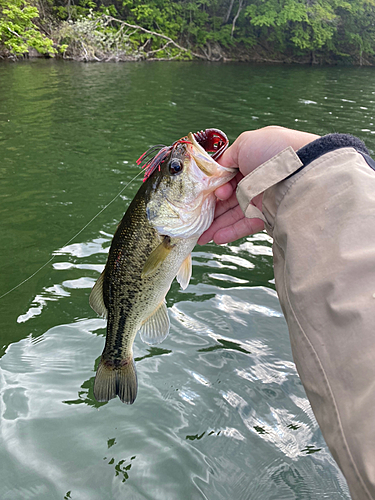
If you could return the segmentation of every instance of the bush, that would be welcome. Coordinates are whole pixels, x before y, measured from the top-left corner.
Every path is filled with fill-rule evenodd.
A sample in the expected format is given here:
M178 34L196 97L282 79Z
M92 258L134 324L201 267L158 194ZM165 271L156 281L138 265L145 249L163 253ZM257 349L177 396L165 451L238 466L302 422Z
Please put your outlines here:
M34 21L39 17L38 9L25 0L0 0L0 49L7 55L20 56L28 53L30 48L34 48L40 53L52 56L57 52L53 45L53 41L42 33Z

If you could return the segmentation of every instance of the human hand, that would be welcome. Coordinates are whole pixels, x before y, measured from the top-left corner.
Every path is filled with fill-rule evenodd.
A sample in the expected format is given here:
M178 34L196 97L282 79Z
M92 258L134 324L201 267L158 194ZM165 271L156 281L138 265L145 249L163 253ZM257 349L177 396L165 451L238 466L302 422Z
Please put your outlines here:
M228 243L260 231L265 228L262 219L246 219L236 199L236 188L241 179L262 164L290 145L295 151L320 137L317 135L276 126L270 126L256 130L244 132L235 141L224 153L218 162L224 167L239 168L239 173L229 182L216 190L215 194L218 199L215 211L215 218L209 229L204 232L198 240L198 244L205 244L212 240L218 244ZM251 203L261 210L263 193L253 199Z

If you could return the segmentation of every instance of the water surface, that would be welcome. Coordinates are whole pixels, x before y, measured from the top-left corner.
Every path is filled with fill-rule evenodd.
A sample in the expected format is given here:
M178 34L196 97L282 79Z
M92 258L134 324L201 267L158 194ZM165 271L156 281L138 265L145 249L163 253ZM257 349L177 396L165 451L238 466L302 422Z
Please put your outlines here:
M232 142L241 131L276 123L320 134L337 131L353 133L363 139L371 150L375 148L373 69L185 63L87 64L47 61L34 61L16 64L0 63L0 161L1 295L18 284L55 256L37 275L0 300L1 321L0 398L0 496L2 500L35 499L228 500L350 499L346 483L327 449L300 382L291 355L287 329L274 289L271 240L264 232L221 247L211 244L194 249L192 282L184 292L174 282L166 299L172 323L169 337L157 347L146 346L137 338L134 346L140 387L135 405L126 406L117 399L105 404L94 401L92 390L95 371L104 344L105 324L88 306L89 291L102 270L113 232L142 181L138 178L72 242L68 243L139 171L134 161L153 143L169 144L191 131L212 127L224 129Z

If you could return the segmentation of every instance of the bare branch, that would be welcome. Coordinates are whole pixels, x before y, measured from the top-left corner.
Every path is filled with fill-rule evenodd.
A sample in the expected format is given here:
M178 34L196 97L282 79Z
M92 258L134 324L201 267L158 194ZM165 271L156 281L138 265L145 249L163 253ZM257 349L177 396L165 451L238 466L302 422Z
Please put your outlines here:
M234 1L235 0L231 0L230 3L228 10L224 19L223 22L225 25L228 21L233 7Z
M164 46L158 49L152 51L148 51L147 54L149 56L156 53L160 51L162 51L172 42L168 41ZM173 59L173 58L174 57L170 58Z
M233 20L232 27L231 36L233 39L233 34L235 29L235 25L242 9L244 0L239 0L239 4L237 12Z
M153 31L147 29L140 26L131 24L121 20L115 18L111 16L105 15L104 18L118 23L120 24L136 30L139 30L152 36L158 37L166 40L172 45L177 48L182 52L189 53L195 57L201 59L206 59L206 57L200 54L193 52L186 48L180 45L171 38L163 34Z
M17 33L10 28L8 26L7 28L12 34L21 39L23 38Z

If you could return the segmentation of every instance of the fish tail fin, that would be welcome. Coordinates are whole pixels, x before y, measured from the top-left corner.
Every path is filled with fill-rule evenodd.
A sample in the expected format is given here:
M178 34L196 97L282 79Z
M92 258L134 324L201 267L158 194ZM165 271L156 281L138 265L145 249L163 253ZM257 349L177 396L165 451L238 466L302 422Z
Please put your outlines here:
M107 401L114 398L118 395L121 401L126 403L131 404L135 401L137 393L137 375L134 361L131 355L131 357L125 360L118 366L107 363L102 359L100 362L95 379L94 386L94 396L97 401L102 402Z

